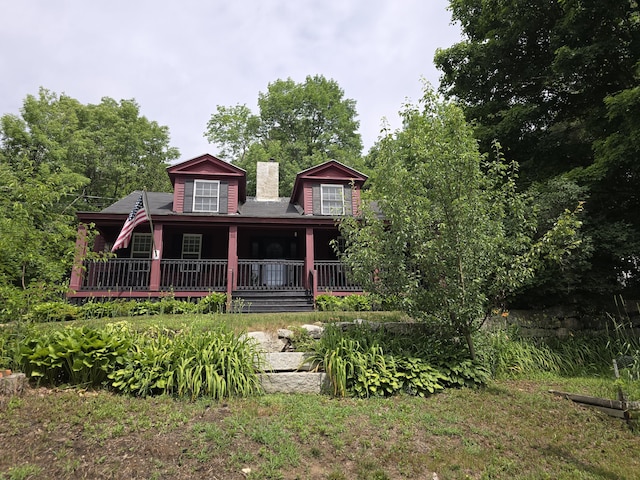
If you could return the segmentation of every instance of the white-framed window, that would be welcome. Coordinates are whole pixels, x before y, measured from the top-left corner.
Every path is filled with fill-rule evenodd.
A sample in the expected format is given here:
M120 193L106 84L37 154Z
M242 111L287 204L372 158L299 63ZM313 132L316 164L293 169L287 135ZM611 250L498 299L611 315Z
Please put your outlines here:
M327 215L340 216L345 214L345 206L344 189L342 185L337 185L323 184L321 187L321 215Z
M152 235L149 233L133 233L132 237L131 246L131 258L146 259L151 258L152 244Z
M182 241L182 260L200 260L201 256L202 240L202 234L184 234ZM199 271L200 267L198 261L193 263L183 263L182 267L182 271Z
M139 260L140 261L133 261L130 266L130 272L148 272L150 267L150 262L148 261L151 257L152 249L152 235L149 233L133 233L131 243L131 258Z
M219 210L219 202L220 182L217 180L194 180L193 201L192 212L210 212L217 213Z

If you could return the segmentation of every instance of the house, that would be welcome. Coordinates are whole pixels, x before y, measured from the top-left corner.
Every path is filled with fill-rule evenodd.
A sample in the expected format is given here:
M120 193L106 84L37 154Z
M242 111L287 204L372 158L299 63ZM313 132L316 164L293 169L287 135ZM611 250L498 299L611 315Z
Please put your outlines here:
M247 197L246 171L211 155L207 154L167 167L174 193L147 192L147 207L152 219L135 227L128 247L116 250L117 257L106 260L86 260L87 240L86 224L93 224L99 233L94 243L94 251L109 251L142 192L136 191L99 212L79 212L77 216L80 223L76 245L77 259L72 272L69 297L77 301L100 297L117 298L156 298L168 295L187 298L199 298L214 292L223 292L239 304L252 305L251 311L311 309L318 293L330 292L335 295L344 295L362 291L360 287L350 282L331 245L332 240L340 241L336 218L357 213L365 175L336 161L330 161L298 173L290 199L278 196L279 165L275 162L260 162L257 166L256 197Z

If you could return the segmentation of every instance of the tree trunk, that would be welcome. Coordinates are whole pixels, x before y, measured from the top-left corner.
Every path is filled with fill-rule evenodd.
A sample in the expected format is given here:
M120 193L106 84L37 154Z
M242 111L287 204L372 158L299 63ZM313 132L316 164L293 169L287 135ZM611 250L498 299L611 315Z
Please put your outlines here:
M476 359L475 349L472 336L470 331L466 329L463 333L465 339L468 347L471 359L475 361Z

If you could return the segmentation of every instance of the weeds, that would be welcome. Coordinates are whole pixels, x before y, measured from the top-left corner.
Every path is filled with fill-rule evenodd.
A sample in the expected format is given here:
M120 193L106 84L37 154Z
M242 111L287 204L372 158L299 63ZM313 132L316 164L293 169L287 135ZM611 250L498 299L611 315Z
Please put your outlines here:
M8 470L7 474L0 474L0 480L25 480L33 478L37 478L43 471L43 468L39 466L30 464L26 464L20 466L14 467Z

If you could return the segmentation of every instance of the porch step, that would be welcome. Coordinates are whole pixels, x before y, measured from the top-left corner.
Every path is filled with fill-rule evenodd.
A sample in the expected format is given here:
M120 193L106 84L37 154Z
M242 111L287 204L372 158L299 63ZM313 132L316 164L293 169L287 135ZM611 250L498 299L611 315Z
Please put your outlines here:
M305 290L293 290L289 291L271 290L243 290L241 291L235 291L232 296L233 308L233 312L244 313L292 312L306 312L313 311L314 307L313 296Z

